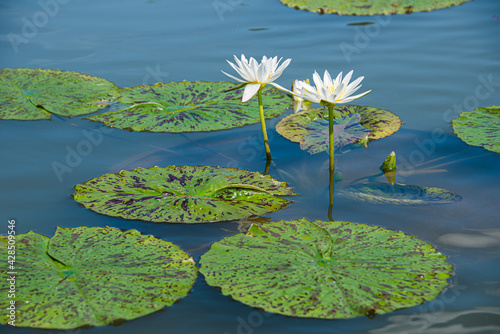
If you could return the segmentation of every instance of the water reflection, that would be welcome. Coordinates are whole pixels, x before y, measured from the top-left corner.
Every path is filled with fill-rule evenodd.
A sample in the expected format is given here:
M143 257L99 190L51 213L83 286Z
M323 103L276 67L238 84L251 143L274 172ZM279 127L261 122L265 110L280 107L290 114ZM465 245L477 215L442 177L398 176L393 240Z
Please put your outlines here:
M497 322L500 315L500 308L496 307L479 307L467 311L445 312L438 312L418 314L390 316L387 321L391 322L384 327L368 331L369 333L376 334L398 334L402 333L409 334L417 333L436 334L458 334L481 333L500 333L500 324Z
M487 230L480 230L476 233L451 233L440 236L438 240L443 243L448 245L465 248L483 248L496 246L500 246L500 229L489 229Z

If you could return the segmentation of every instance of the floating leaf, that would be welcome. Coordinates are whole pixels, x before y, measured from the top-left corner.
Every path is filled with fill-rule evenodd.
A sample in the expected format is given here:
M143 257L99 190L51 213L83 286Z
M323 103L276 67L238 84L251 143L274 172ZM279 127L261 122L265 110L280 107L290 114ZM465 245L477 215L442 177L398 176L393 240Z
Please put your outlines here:
M281 221L259 226L253 225L247 233L227 237L213 244L210 250L200 258L201 269L208 284L222 289L222 293L251 306L261 308L268 312L300 317L329 318L351 318L364 315L383 314L397 309L409 307L434 299L446 285L453 266L446 262L446 257L426 242L398 231L392 231L376 226L338 221L329 222L319 221L311 222L303 219L298 221Z
M336 0L281 0L282 3L290 7L320 13L333 13L343 15L375 15L386 14L410 14L414 12L429 11L448 7L460 4L470 0L421 0L417 1L413 0L394 0L390 1L382 0L356 0L352 1Z
M306 149L312 154L328 150L328 108L316 108L310 110L292 114L280 121L276 127L277 132L293 142L301 143L301 148ZM352 105L338 105L333 109L343 117L352 116L345 119L349 121L355 122L353 115L359 114L360 118L360 125L371 132L368 139L373 140L389 136L398 130L401 124L400 118L388 111L375 107ZM353 123L348 123L347 126L352 126L351 130L357 135L353 138L356 138L363 133L358 126ZM343 146L342 140L336 140L335 144L337 149L337 141ZM362 136L356 140L362 139Z
M138 131L167 132L177 133L182 132L208 131L228 129L258 122L260 120L258 102L255 98L245 103L240 102L244 89L227 90L233 88L236 84L228 82L210 82L198 81L192 82L185 81L177 83L159 83L152 86L142 85L122 90L119 102L132 105L128 108L123 110L96 115L88 118L94 121L99 121L111 127ZM291 104L290 98L275 88L267 86L262 90L263 96L264 111L267 118L271 118L281 115Z
M453 128L458 137L470 145L483 147L488 150L498 153L500 153L500 106L493 106L485 108L478 108L474 111L465 111L460 114L458 118L452 121Z
M70 117L92 113L106 106L110 101L114 100L119 96L117 87L112 83L104 79L74 72L45 69L11 69L7 68L0 70L0 119L31 120L50 119L52 114Z
M84 184L75 186L74 199L88 208L102 214L124 218L156 222L189 223L200 223L233 220L247 218L254 215L262 215L276 211L288 205L291 201L277 196L296 195L284 182L277 181L268 175L241 169L204 166L169 166L165 167L140 168L130 171L123 171L117 174L106 174L90 180Z
M367 202L373 204L398 205L417 205L440 204L444 204L456 202L462 200L461 196L445 189L440 188L398 184L392 185L385 183L373 182L375 183L361 183L344 187L339 190L339 194L354 201Z
M358 141L371 132L359 124L360 118L359 114L354 114L339 118L333 120L335 149L337 150L347 145ZM305 127L309 133L304 138L303 142L299 143L302 150L307 150L311 154L315 154L328 150L329 141L328 137L329 133L329 121L321 119L313 121L305 125Z
M194 283L197 275L197 268L192 258L178 247L169 242L140 234L136 229L123 232L115 228L79 227L77 228L59 228L51 239L31 231L25 234L16 236L15 243L16 250L14 270L2 270L2 282L11 277L7 272L16 271L15 280L16 326L23 327L66 329L88 326L101 326L114 322L133 319L152 313L172 304L187 295ZM10 302L7 298L8 284L1 284L0 289L0 307L5 311ZM0 239L0 248L3 254L7 254L8 237L3 235ZM0 322L4 324L10 320L2 315Z

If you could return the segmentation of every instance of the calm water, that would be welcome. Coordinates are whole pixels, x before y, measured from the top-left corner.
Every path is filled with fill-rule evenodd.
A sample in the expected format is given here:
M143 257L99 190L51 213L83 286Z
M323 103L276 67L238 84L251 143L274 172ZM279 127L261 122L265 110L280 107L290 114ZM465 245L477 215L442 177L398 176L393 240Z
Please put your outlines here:
M498 202L500 156L477 147L468 146L453 134L449 121L461 111L500 103L500 2L496 0L478 0L448 9L410 15L361 17L323 15L295 10L284 6L277 0L169 1L165 0L133 1L61 0L57 7L43 9L37 1L1 1L0 20L1 68L46 68L76 71L106 78L121 87L184 80L227 80L220 70L231 70L225 60L241 54L257 57L276 55L294 59L277 83L288 87L294 79L311 77L313 70L333 72L355 70L354 76L364 75L363 87L374 90L357 103L384 108L397 114L404 122L402 128L393 136L371 143L368 150L360 149L336 157L337 167L344 175L344 183L379 173L379 165L392 150L396 151L401 172L397 181L401 183L446 188L461 195L463 200L455 204L413 207L389 207L355 203L337 198L334 209L334 219L379 225L411 234L430 242L447 255L455 266L454 286L433 302L370 319L364 317L338 321L299 319L262 313L232 300L207 285L201 275L188 296L170 308L116 327L108 326L80 331L84 333L135 333L147 328L152 332L175 333L500 333L500 228ZM52 168L52 162L65 163L68 148L75 149L85 138L81 130L102 128L99 124L77 118L69 119L54 117L52 121L0 121L1 153L0 167L2 218L0 233L7 233L7 219L16 219L18 234L31 230L52 236L56 226L113 226L123 229L135 229L175 243L198 259L212 243L238 230L238 222L197 225L164 225L123 220L99 215L83 208L71 199L72 187L100 174L141 167L189 164L228 166L263 171L265 163L258 124L215 133L173 134L133 133L116 128L69 172L59 179ZM327 154L311 156L274 132L275 119L268 123L274 160L270 175L288 182L300 194L288 208L266 217L271 220L306 218L328 220ZM3 328L4 333L49 333L43 330ZM27 24L37 19L37 31L28 30ZM13 45L7 37L10 32L20 37ZM348 23L373 21L372 25L352 26ZM442 141L433 141L433 133L443 135Z

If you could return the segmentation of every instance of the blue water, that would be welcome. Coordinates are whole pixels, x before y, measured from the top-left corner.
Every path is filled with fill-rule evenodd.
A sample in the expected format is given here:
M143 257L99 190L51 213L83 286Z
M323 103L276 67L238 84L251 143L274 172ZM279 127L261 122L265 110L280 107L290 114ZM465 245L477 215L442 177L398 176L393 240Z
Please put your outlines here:
M314 70L336 72L354 70L354 77L364 75L363 87L374 91L356 102L389 110L401 117L404 126L392 136L370 143L369 149L358 149L336 157L337 169L343 173L345 183L379 173L379 165L392 150L396 151L399 168L398 183L445 188L462 195L463 201L453 204L411 207L379 206L335 199L334 219L372 224L403 231L432 243L456 266L451 288L433 302L369 319L364 317L337 321L293 318L263 313L234 301L208 286L200 275L191 293L172 307L117 327L107 326L73 333L133 333L144 331L167 333L491 333L500 333L500 282L499 155L464 143L453 134L450 122L461 111L500 103L500 2L496 0L477 0L447 9L409 15L360 17L315 14L286 7L277 0L161 1L92 1L60 0L57 7L44 8L36 1L19 0L0 3L0 68L47 68L76 71L106 78L121 87L185 80L227 80L220 70L232 71L225 60L241 54L258 58L264 55L292 58L291 64L277 82L288 87L294 79L310 78ZM216 241L238 230L238 222L192 225L158 224L130 221L99 215L83 208L70 198L73 186L101 174L140 167L190 164L228 166L263 172L265 165L259 124L214 133L167 134L139 133L116 129L107 132L81 161L74 161L70 172L57 176L52 167L54 162L66 163L68 150L76 150L86 138L83 130L101 131L102 125L78 118L68 119L55 117L50 121L23 122L0 121L1 153L0 169L2 218L0 233L7 233L7 219L16 219L17 234L31 230L51 236L57 226L113 226L123 229L135 229L175 243L198 259ZM288 208L267 216L271 221L302 218L328 220L327 154L310 155L275 132L274 126L280 119L267 121L274 161L269 174L290 184L300 194ZM4 333L50 333L46 331L1 326ZM376 22L372 25L354 26L347 24L367 21ZM36 31L28 29L35 22Z

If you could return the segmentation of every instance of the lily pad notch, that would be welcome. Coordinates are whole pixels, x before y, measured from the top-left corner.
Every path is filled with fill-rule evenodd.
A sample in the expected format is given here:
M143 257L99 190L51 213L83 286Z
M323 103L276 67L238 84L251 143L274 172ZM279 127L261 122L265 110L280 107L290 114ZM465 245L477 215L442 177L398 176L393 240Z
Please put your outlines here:
M16 236L16 274L15 278L16 326L49 329L72 329L84 326L99 326L131 320L157 311L169 306L187 295L194 284L198 271L193 259L177 246L164 240L141 234L135 230L122 231L109 227L103 228L95 227L59 228L51 239L32 231ZM7 254L8 236L0 236L0 247L1 251ZM0 304L1 309L7 309L10 299L2 297ZM0 294L7 296L8 285L3 283L0 287ZM0 275L4 281L9 277L5 269ZM0 323L5 324L9 318L2 315Z
M426 242L398 231L392 231L376 226L338 221L329 222L319 221L312 222L303 219L296 221L280 221L259 226L253 224L247 233L227 237L213 244L208 252L200 257L200 270L209 285L220 288L224 294L249 306L260 308L268 312L297 317L333 319L347 319L365 315L372 316L414 306L435 299L446 286L453 269L447 258Z
M296 195L286 183L277 180L268 175L241 169L204 166L171 166L164 167L138 168L131 171L122 171L117 174L106 174L92 179L83 184L76 185L73 198L85 207L98 213L122 218L162 223L203 223L243 219L266 214L280 210L293 201L281 197Z
M18 69L5 68L0 70L0 119L23 120L35 120L50 119L52 114L68 117L86 115L100 110L119 97L118 87L105 79L76 72L45 69L28 69L24 68Z

